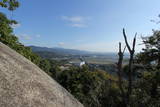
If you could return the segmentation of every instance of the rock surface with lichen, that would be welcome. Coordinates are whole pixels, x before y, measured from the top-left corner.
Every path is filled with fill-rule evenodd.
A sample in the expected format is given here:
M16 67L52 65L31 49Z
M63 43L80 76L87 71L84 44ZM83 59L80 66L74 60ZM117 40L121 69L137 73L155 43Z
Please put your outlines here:
M1 43L0 44L0 107L83 107L83 105L61 86L38 67L34 64L21 55L16 52L5 45Z

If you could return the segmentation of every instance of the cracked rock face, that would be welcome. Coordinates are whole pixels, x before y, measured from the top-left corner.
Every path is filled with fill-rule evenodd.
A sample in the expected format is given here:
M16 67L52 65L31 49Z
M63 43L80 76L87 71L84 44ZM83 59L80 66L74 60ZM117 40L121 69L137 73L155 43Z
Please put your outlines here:
M1 43L0 44L0 107L83 107L83 105L61 86L55 81L51 78L43 71L31 62L13 50Z

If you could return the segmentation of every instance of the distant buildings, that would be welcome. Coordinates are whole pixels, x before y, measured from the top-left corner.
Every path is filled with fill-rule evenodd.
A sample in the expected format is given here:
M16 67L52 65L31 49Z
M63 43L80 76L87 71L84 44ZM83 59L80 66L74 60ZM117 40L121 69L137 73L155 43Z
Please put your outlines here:
M74 66L81 67L87 63L84 61L80 61L82 62L70 62L67 64L62 65L59 67L61 70L62 71L67 70L71 67Z
M80 67L86 64L85 61L81 61L83 62L80 62Z
M79 62L68 62L71 64L75 66L81 67L87 63L85 61L81 61Z

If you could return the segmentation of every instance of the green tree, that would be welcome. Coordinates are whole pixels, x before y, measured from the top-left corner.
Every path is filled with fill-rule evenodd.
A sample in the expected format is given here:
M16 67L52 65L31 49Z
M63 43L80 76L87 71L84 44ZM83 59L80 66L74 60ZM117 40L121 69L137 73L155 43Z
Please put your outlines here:
M115 82L116 81L115 78L103 71L95 70L97 71L89 71L88 67L86 66L81 67L83 68L78 68L74 67L69 69L69 70L64 71L59 74L57 81L70 92L80 101L84 104L85 107L103 107L116 105L121 104L118 102L120 102L117 96L118 96L119 90L118 92L118 88Z
M153 30L153 34L151 36L147 37L142 37L143 43L145 46L145 48L143 48L143 52L141 52L141 53L137 55L138 59L138 62L144 64L148 64L146 65L153 66L151 65L155 66L160 67L160 31L156 30Z
M19 7L19 3L18 0L0 0L0 7L6 8L11 11L12 11Z
M40 65L39 65L42 70L44 70L44 71L49 73L51 68L50 62L46 59L42 59L40 62Z
M156 30L153 30L153 34L150 36L146 37L142 37L143 43L145 46L145 47L142 52L137 55L135 61L137 61L135 62L144 66L145 72L142 73L142 77L137 82L137 86L135 87L139 87L134 90L136 90L136 92L135 92L138 99L140 98L142 100L138 100L140 104L147 105L147 107L153 106L151 107L156 107L160 106L160 89L159 91L160 83L160 48L160 31Z
M19 53L24 56L28 59L32 61L34 63L38 65L39 65L40 61L40 57L38 55L34 54L30 48L25 46L19 42L18 38L13 34L13 30L12 26L11 28L12 24L16 24L17 22L13 20L8 19L3 13L0 13L0 42L1 42L7 45Z

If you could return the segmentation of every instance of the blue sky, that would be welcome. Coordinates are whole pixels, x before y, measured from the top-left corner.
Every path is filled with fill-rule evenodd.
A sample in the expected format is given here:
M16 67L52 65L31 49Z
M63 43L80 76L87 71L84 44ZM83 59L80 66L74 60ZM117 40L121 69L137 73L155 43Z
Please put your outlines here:
M10 12L3 9L0 9L7 14L9 18L16 19L20 24L15 28L14 32L20 39L20 41L26 45L32 45L50 47L60 47L67 48L84 50L102 52L116 52L118 48L118 41L123 42L122 27L126 28L127 34L130 42L136 32L138 33L137 48L136 50L139 51L141 50L142 46L139 45L141 42L140 36L142 35L147 36L151 34L153 29L159 29L160 25L149 21L153 19L158 21L158 15L160 12L160 0L20 0L21 6L17 10L13 12L13 17Z

